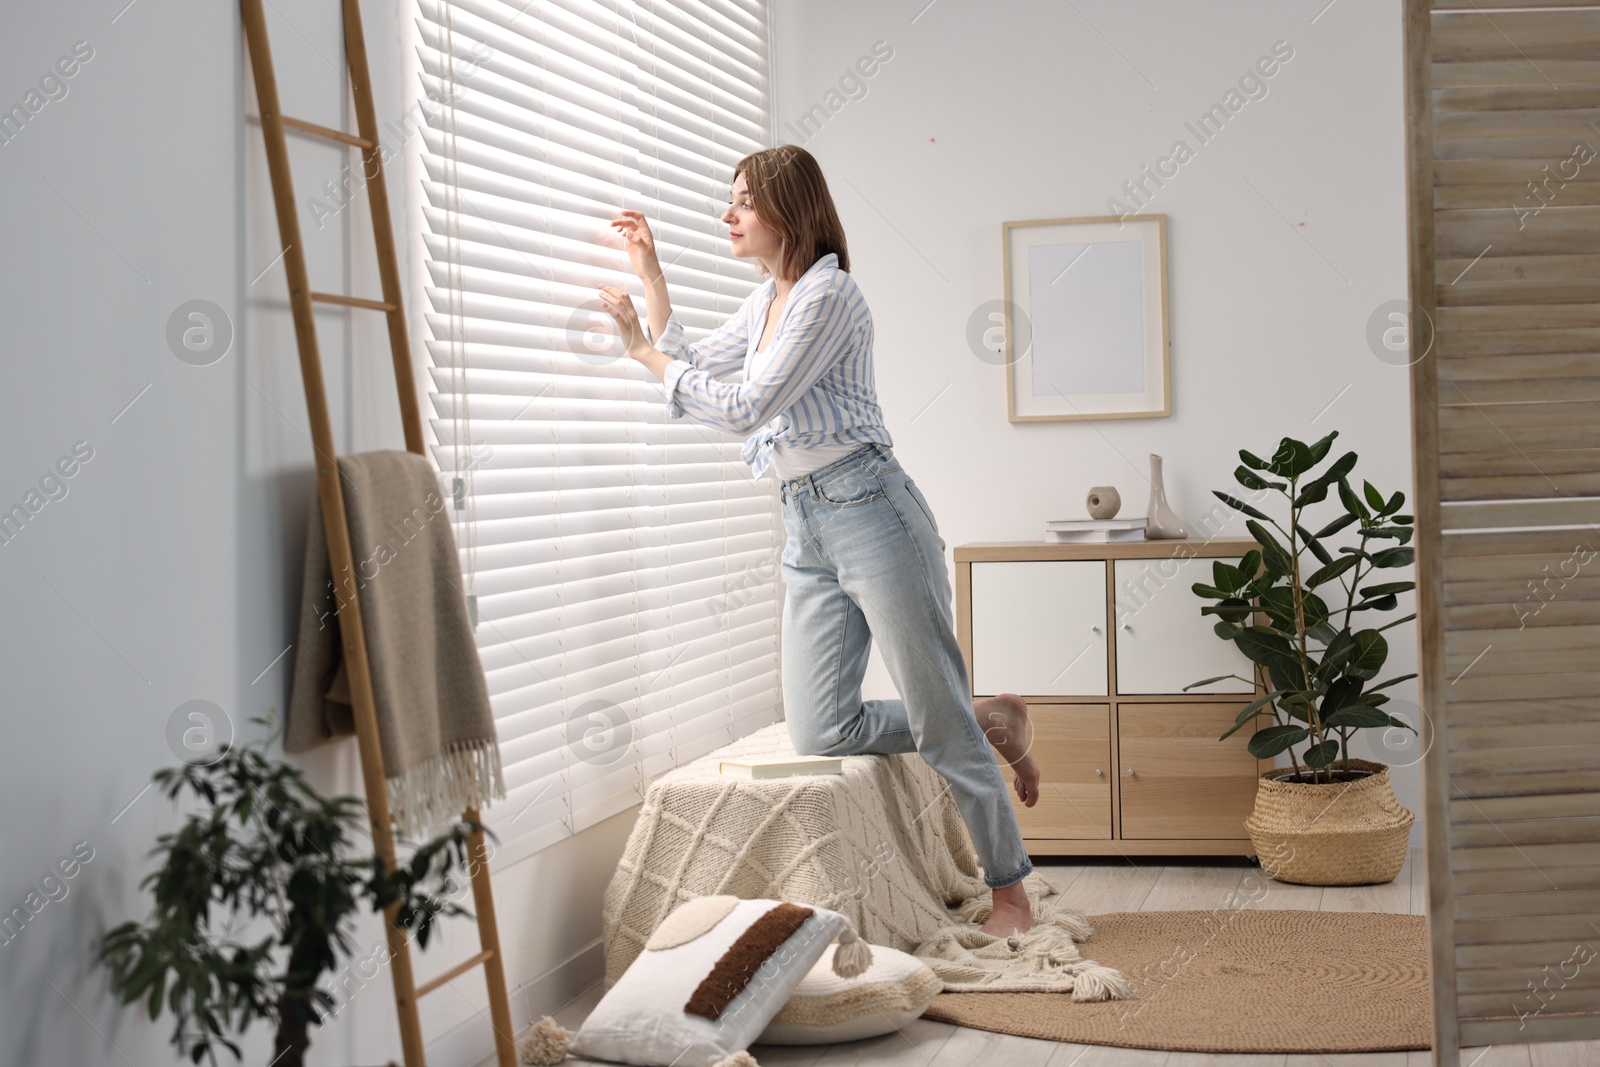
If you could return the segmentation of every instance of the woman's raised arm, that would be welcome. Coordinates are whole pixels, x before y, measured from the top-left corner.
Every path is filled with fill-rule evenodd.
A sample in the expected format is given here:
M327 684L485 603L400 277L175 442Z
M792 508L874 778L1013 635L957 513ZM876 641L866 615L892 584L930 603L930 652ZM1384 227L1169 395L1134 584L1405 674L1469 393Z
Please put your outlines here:
M672 311L663 272L656 252L653 235L642 212L630 209L619 209L619 216L610 223L624 238L627 253L632 268L643 284L646 298L649 334L652 339L661 337Z

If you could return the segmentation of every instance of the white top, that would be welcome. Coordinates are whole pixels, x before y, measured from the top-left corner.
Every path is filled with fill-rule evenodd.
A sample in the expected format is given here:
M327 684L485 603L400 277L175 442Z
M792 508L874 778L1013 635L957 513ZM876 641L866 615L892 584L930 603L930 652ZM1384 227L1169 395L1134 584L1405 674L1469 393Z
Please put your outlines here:
M771 443L770 464L769 469L775 479L785 481L801 477L851 453L861 446L861 442L831 443L808 447L789 445L775 439ZM758 352L756 347L765 330L765 321L771 297L761 310L759 320L751 322L744 372L745 379L749 380L758 375L776 345L776 329L773 341L764 352ZM762 431L775 436L783 426L787 415L781 412L766 423Z

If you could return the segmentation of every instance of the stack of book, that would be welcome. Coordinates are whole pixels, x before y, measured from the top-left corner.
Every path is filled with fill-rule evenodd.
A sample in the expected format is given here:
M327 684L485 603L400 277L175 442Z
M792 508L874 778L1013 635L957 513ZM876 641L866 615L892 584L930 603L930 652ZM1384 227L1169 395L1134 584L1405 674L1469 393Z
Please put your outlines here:
M1145 517L1117 519L1056 520L1047 522L1045 536L1046 542L1098 543L1140 541L1145 540L1145 529L1149 520Z

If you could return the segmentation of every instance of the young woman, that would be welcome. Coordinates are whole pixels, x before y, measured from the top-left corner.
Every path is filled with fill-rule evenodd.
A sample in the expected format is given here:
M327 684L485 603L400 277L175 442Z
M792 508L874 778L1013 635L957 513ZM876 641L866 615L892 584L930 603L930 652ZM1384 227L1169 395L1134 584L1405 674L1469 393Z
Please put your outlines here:
M755 260L769 280L703 342L689 345L671 308L649 225L640 212L624 209L611 225L624 237L631 265L644 284L649 325L647 337L626 290L602 284L600 294L627 345L627 353L665 384L668 415L748 437L741 454L758 478L769 471L779 480L787 538L781 564L787 588L782 625L782 682L788 730L799 754L919 753L946 780L975 844L993 900L992 916L981 929L998 937L1030 929L1033 917L1021 881L1032 869L990 742L1013 769L1015 791L1027 807L1037 802L1040 772L1026 749L1027 706L1015 693L972 703L968 678L954 630L943 540L927 503L893 452L874 389L872 316L850 273L845 237L819 166L805 149L785 145L751 154L738 162L725 214L734 256ZM860 687L874 638L902 699L862 701ZM742 368L742 382L718 380Z

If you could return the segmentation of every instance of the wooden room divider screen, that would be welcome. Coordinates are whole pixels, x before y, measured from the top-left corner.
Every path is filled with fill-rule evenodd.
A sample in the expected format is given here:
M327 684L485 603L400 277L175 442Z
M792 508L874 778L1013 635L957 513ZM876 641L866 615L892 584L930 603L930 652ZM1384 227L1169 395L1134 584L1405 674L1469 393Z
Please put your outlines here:
M1435 1063L1456 1065L1462 1047L1600 1038L1600 558L1600 159L1600 7L1561 0L1405 0L1413 440L1427 865L1433 958Z

